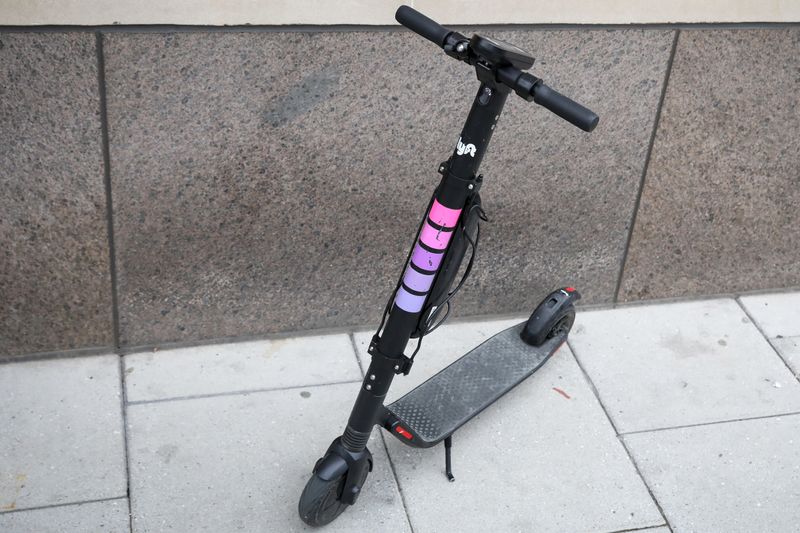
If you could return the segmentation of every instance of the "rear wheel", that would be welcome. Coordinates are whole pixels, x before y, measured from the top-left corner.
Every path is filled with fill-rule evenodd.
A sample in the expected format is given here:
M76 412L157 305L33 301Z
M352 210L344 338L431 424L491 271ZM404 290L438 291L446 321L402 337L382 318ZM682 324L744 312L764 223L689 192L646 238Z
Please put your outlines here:
M558 336L568 334L575 320L575 311L574 306L570 305L560 311L554 322L549 320L542 322L535 319L537 314L535 311L526 323L521 336L525 342L533 346L541 346L548 339ZM554 324L547 329L547 324Z
M337 518L349 505L340 501L347 473L336 478L328 481L322 479L315 474L308 481L301 495L298 507L300 518L307 524L314 527L323 526ZM359 487L363 486L369 470L365 468L358 485Z
M547 334L547 339L562 335L566 335L570 332L571 328L574 323L576 314L574 308L570 306L565 313L556 323Z

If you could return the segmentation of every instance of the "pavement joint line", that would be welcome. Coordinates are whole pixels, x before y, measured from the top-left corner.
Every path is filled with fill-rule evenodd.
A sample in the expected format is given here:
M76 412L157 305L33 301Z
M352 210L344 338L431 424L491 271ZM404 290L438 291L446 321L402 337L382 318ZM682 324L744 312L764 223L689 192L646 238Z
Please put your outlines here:
M301 340L311 337L346 335L350 330L370 329L361 325L345 324L338 326L300 330L293 330L254 334L245 334L197 339L158 342L152 343L135 344L120 346L118 353L123 356L152 352L161 352L178 349L202 347L225 344L233 344L255 342L283 340Z
M6 510L0 511L0 515L4 515L25 512L72 506L95 503L100 503L119 500L128 500L127 496L120 496L76 501L28 507L18 508L11 510Z
M148 400L136 400L128 402L127 405L130 406L190 400L231 396L243 396L256 393L262 393L278 391L283 391L308 388L360 383L362 379L356 380L346 380L334 382L311 384L295 385L283 387L273 387L253 389L249 389L202 394L181 396Z
M402 506L411 532L414 533L414 529L412 524L406 499L401 486L398 475L387 444L384 433L379 426L377 430L387 457L392 474L399 492ZM351 331L349 337L354 350L354 354L358 365L362 375L362 380L366 375L358 354L359 349L355 339L355 332Z
M378 428L379 435L387 457L388 462L398 490L403 508L411 533L415 533L412 521L410 516L409 509L403 489L399 480L399 476L398 475L386 441L385 435L381 428Z
M668 519L664 511L660 502L659 502L651 488L647 482L638 464L622 438L618 435L618 440L625 451L632 465L642 481L663 519L668 529L672 532L673 528ZM658 527L657 525L652 527Z
M131 468L130 462L129 443L127 428L127 394L125 378L125 365L122 357L118 357L118 366L120 393L120 404L122 428L123 448L125 468L126 486L126 492L128 503L128 516L129 532L133 533L133 515L131 505L131 478L130 474Z
M398 490L405 515L411 532L414 533L414 529L412 524L406 499L402 489L396 469L388 448L384 433L379 426L377 430L383 447L386 453L387 459ZM355 357L363 378L366 374L358 354L359 349L355 339L355 332L351 331L349 335L350 340L353 347Z
M723 420L682 425L630 431L618 434L621 438L631 435L684 429L698 427L726 424L756 420L768 419L800 415L800 411L788 412L768 415L764 415Z
M669 528L669 525L665 523L666 524L662 524L651 526L646 526L635 528L616 530L610 531L606 533L628 533L651 530L657 528L665 527Z
M129 528L130 533L134 533L133 522L134 517L132 509L132 504L130 496L126 499L129 519Z
M735 298L736 302L754 326L765 340L772 350L783 363L793 377L800 383L800 376L797 375L788 362L775 347L763 329L751 314L741 300L740 295Z
M348 334L351 345L353 349L354 355L361 374L362 380L365 376L365 369L364 369L358 353L359 349L355 339L355 332L351 331Z
M577 352L567 337L567 345L570 349L572 356L582 373L584 378L589 385L609 423L614 431L617 438L631 463L646 489L654 504L657 508L668 529L674 531L660 503L657 499L639 467L625 443L623 439L620 438L620 434L599 395L597 388L581 363ZM660 526L651 526L655 528Z
M602 400L596 387L584 367L581 363L576 350L568 337L566 343L572 353L573 357L582 373L584 378L589 385L592 392L596 398L611 426L617 436L621 435L609 414L607 409Z

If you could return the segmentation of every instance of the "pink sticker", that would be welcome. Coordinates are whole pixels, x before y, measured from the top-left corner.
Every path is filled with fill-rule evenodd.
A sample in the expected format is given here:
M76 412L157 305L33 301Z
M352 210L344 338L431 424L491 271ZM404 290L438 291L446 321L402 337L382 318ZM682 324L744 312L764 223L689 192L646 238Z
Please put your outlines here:
M451 209L444 206L437 201L439 200L434 200L429 216L432 222L433 222L440 226L448 228L454 228L458 221L462 209Z
M424 244L431 248L438 250L444 250L447 246L451 237L452 233L436 229L426 222L423 227L419 240Z

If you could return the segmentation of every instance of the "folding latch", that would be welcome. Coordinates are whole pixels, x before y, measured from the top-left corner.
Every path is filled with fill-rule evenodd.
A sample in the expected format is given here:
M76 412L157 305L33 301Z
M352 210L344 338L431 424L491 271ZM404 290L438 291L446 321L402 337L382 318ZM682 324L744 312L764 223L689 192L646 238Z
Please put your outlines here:
M368 348L368 352L372 357L381 359L384 363L392 367L395 374L400 375L398 374L408 375L413 364L413 359L403 354L398 357L390 357L382 353L378 347L379 337L377 334L372 337Z

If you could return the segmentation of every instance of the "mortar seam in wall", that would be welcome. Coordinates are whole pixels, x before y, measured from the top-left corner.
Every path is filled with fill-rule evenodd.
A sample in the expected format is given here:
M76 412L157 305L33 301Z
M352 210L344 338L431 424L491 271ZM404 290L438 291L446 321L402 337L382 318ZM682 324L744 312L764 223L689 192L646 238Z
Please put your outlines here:
M106 220L108 244L112 314L113 346L115 352L119 352L120 346L120 338L116 256L114 236L113 211L113 206L111 186L111 172L109 134L109 126L107 110L105 67L103 43L103 34L99 31L95 31L95 38L97 61L99 99L103 164L104 171L103 176L106 205Z
M661 92L658 103L642 171L634 204L621 260L612 302L615 307L618 302L633 233L639 210L642 196L658 129L670 79L681 29L676 29L666 67Z
M338 24L324 25L302 24L270 25L265 24L215 25L169 24L137 24L61 25L53 24L33 26L0 25L0 32L27 33L57 33L61 32L112 33L161 33L184 32L229 33L324 33L351 32L400 32L407 31L404 27L397 25ZM641 23L601 23L597 24L579 23L541 23L455 24L444 24L457 30L466 28L485 31L512 31L627 30L708 30L731 29L771 29L792 28L800 26L800 21L786 22L753 21L749 22Z

